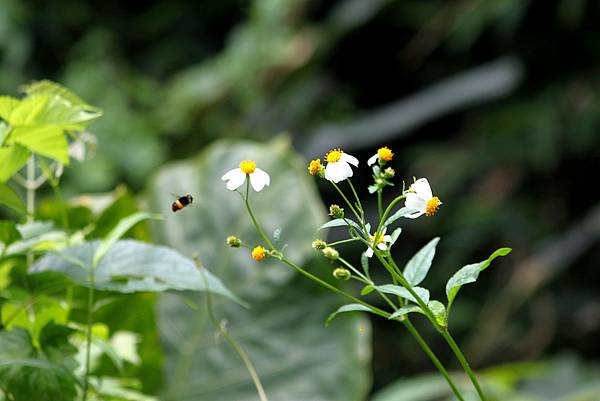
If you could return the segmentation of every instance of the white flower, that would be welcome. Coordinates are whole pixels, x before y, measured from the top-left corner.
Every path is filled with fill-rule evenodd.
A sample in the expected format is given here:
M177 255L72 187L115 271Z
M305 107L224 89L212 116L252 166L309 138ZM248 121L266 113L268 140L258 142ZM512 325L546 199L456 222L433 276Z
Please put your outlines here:
M377 153L368 159L367 164L370 166L374 164L379 160L383 162L387 162L392 160L394 155L392 151L387 147L383 147L378 149Z
M256 167L256 163L251 160L245 160L239 163L239 168L233 169L224 174L221 179L227 182L226 187L230 190L235 190L245 183L246 177L249 177L250 183L253 189L258 192L270 184L270 175L263 170Z
M374 252L372 245L383 251L387 251L392 244L393 243L393 239L391 235L385 235L386 230L385 226L379 235L377 239L375 239L375 235L370 235L371 242L371 246L369 246L365 252L365 255L369 258L373 256Z
M333 149L326 154L325 158L327 162L327 165L325 169L325 178L330 181L337 183L353 176L353 172L350 164L358 167L359 161L355 157L348 154L339 149Z
M415 211L405 216L405 217L413 219L417 218L424 214L427 216L433 216L437 211L439 207L442 203L438 197L433 195L429 184L427 178L420 178L412 184L406 194L405 206L410 209Z

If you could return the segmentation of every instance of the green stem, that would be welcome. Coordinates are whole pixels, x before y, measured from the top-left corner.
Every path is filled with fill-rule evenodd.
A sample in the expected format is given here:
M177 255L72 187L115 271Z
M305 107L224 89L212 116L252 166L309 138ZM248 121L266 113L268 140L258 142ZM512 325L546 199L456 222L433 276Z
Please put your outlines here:
M328 245L326 246L330 246L330 247L341 244L346 243L358 241L358 238L348 238L350 239L341 240L326 244Z
M470 366L464 355L455 341L447 329L445 329L440 331L442 335L452 350L462 367L465 371L469 377L481 400L482 401L486 401L486 398L484 394L477 378Z
M261 236L267 245L273 250L277 251L277 249L270 240L261 227L258 223L255 217L249 202L249 188L250 182L247 176L246 183L246 195L244 199L247 210L254 225Z
M383 190L379 189L377 191L377 198L378 210L378 214L380 222L382 221L383 214L382 197L382 191Z
M267 397L262 384L254 366L246 353L240 345L231 337L223 324L219 324L214 314L210 292L205 290L207 309L209 318L214 326L218 329L228 343L238 355L243 362L251 377L261 401L268 401ZM197 266L201 273L204 281L205 287L208 288L208 282L205 276L203 268L197 263Z
M395 205L406 197L404 194L401 195L393 199L391 203L388 205L383 214L382 219L381 217L378 227L377 232L378 234L381 230L391 211Z
M91 365L91 360L90 356L91 352L92 332L93 316L94 291L95 279L95 266L92 266L90 273L90 285L88 293L88 302L87 306L88 310L87 317L86 345L85 364L85 368L83 384L83 388L82 401L86 401L88 392L89 382L89 377Z
M350 179L347 179L347 181L351 189L356 200L356 204L358 208L361 213L361 215L363 218L364 220L364 210L361 203L357 193Z
M455 395L460 401L464 401L463 397L455 384L447 371L440 361L409 319L406 315L402 322L415 339L419 345L445 379Z
M359 221L362 221L361 216L356 210L352 204L341 190L335 183L331 182L331 183L338 192L342 197L351 210L355 216Z

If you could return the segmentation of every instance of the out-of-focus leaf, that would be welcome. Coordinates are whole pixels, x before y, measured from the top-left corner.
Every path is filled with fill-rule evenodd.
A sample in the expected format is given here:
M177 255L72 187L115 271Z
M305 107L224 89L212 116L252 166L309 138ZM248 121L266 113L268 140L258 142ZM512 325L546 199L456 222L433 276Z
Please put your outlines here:
M448 281L446 285L446 292L448 300L448 309L449 311L456 296L462 285L476 281L480 272L487 268L496 257L508 255L512 249L510 248L500 248L493 253L489 258L481 262L467 265L458 270Z
M33 126L19 126L14 128L9 138L11 142L17 143L34 152L58 161L66 165L69 163L68 144L62 129L56 125L35 125Z
M414 286L422 282L425 278L431 266L432 261L435 255L436 246L439 241L439 237L433 239L416 253L408 262L404 270L404 275L410 284Z
M19 105L20 101L19 99L9 96L0 96L0 118L7 122L10 120L10 117L14 109ZM3 143L0 141L0 145Z
M4 205L20 213L25 213L26 207L18 196L11 188L4 184L0 183L0 205Z
M25 165L30 155L30 151L26 148L19 145L7 147L0 147L0 182L3 183L7 181Z
M107 290L126 293L150 291L182 290L209 291L229 298L237 302L242 302L224 286L219 279L207 272L208 289L205 285L201 274L192 260L184 257L172 249L167 247L154 245L132 240L122 240L115 243L98 263L94 272L94 287L101 290ZM90 286L90 275L94 258L101 244L99 240L65 249L60 252L47 255L36 262L31 268L31 272L58 271L63 272L79 285Z
M450 394L450 390L447 384L439 374L428 374L408 379L399 380L377 392L373 397L371 401L432 401L442 399Z
M30 250L36 251L47 250L53 250L60 249L66 246L68 242L68 235L63 231L54 229L53 222L46 222L39 221L16 226L23 239L14 242L6 248L5 255L13 255L24 254Z
M327 326L332 322L335 317L342 313L355 312L359 311L372 312L372 309L364 305L356 303L351 304L347 304L340 307L334 312L330 314L326 321Z
M21 235L17 229L16 224L12 221L0 221L0 244L3 244L5 246L9 245L15 241L20 239ZM2 253L3 249L0 248L0 254Z
M41 330L39 349L33 346L30 335L26 330L18 329L0 332L0 386L12 395L12 399L16 401L54 401L59 400L69 401L74 399L76 395L76 380L73 374L76 364L73 358L76 350L68 341L68 336L72 333L72 329L50 323Z
M271 185L258 193L250 192L250 201L255 213L265 232L270 233L281 227L281 242L291 244L285 251L286 256L301 266L314 254L311 245L315 230L326 218L312 178L306 172L306 164L293 153L287 141L277 139L268 143L221 141L211 146L196 158L169 166L160 171L150 187L150 205L156 210L168 210L172 199L169 193L191 193L197 206L188 208L155 225L157 238L189 255L198 254L202 262L252 305L249 311L219 301L214 307L217 318L226 320L228 330L242 345L255 366L269 398L283 401L317 399L332 401L363 401L368 390L368 370L366 364L369 353L369 327L363 316L349 316L326 328L323 322L341 301L339 297L327 294L302 277L293 280L295 272L272 257L257 265L244 249L230 249L224 241L232 233L252 245L261 243L239 195L226 189L221 176L244 159L252 159L271 176ZM222 342L214 343L214 328L208 321L205 310L194 311L182 300L169 295L162 295L159 302L159 323L166 356L166 399L193 398L198 401L239 401L256 398L256 393L249 376L236 355ZM201 293L190 300L197 304L205 304ZM318 265L309 263L305 268L317 274Z

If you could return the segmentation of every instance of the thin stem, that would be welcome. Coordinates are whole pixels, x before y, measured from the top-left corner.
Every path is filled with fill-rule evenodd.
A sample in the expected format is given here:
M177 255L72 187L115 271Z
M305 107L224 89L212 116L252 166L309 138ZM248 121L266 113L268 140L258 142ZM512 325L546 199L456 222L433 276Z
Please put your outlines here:
M389 204L385 210L381 219L380 220L377 232L378 233L380 232L391 211L395 205L406 197L404 194L401 195L393 199L391 203Z
M361 216L356 210L352 204L338 186L333 182L330 182L342 197L346 203L348 205L355 216L359 221L362 221Z
M210 291L205 291L207 308L209 318L214 326L218 329L228 343L238 355L243 362L251 377L261 401L268 401L267 397L262 384L254 366L246 353L243 349L229 334L224 324L220 324L215 317L212 305L212 301ZM203 269L197 262L197 266L201 273L204 281L205 287L208 288L208 283Z
M91 352L92 332L93 316L94 291L95 279L95 266L92 266L90 272L90 285L88 293L88 302L87 306L88 310L87 319L86 344L85 364L85 368L83 384L83 390L82 401L87 401L87 396L89 384L89 377L91 365L91 360L90 356Z
M364 210L361 203L357 193L350 179L347 179L347 181L353 193L357 203L356 204L358 208L361 213L361 216L365 217L364 216Z
M370 280L351 264L343 258L339 257L338 260L344 265L350 269L360 277L364 282L368 284L373 285L373 282Z
M409 319L406 315L402 322L415 339L419 345L445 379L455 395L460 401L464 401L463 397L455 384L447 371L440 361Z
M353 242L358 241L358 238L348 238L350 239L341 240L326 244L328 245L326 246L333 246L345 243Z
M257 221L251 208L249 201L249 187L250 183L248 178L246 181L246 196L244 197L245 205L255 227L267 245L273 250L277 250L277 249L270 240L261 227Z
M377 198L378 210L378 214L380 222L382 221L383 214L382 197L382 191L383 190L379 189L377 191Z
M481 400L482 401L486 401L486 398L484 394L477 378L470 366L464 355L455 341L447 329L445 329L440 331L442 335L452 350L462 367L465 371L469 377Z

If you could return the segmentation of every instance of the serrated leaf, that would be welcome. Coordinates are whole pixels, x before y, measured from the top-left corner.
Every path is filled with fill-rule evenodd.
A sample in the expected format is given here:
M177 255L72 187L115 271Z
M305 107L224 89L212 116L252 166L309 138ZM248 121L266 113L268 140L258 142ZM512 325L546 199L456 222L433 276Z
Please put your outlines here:
M9 187L7 185L0 183L0 205L4 205L10 208L19 213L25 213L26 211L25 205L23 203L16 193Z
M30 151L26 148L19 145L14 145L7 147L0 147L0 183L4 183L14 176L27 162L27 161L30 156Z
M342 313L354 312L361 311L368 312L372 312L372 309L364 305L356 303L348 304L344 305L339 308L334 312L330 314L325 323L328 326L335 317Z
M335 219L331 220L324 224L319 227L318 230L322 230L323 229L350 225L356 229L360 232L362 231L361 227L354 221L350 219L346 218L347 219Z
M207 287L201 274L193 260L184 257L171 248L153 245L133 240L122 240L115 243L98 262L94 271L94 288L124 293L141 292L159 292L169 290L180 290L207 291L224 296L241 304L245 304L224 286L218 278L205 270L208 283ZM93 264L94 256L101 245L100 241L91 241L81 245L65 249L60 252L46 255L35 263L31 268L31 272L58 271L63 272L76 283L86 286L91 286L90 275Z
M417 304L417 301L413 295L405 288L401 286L389 284L385 285L376 286L377 290L382 292L388 294L396 295L409 300ZM430 294L428 290L424 288L420 287L413 287L413 291L422 299L425 304L429 303Z
M395 213L388 217L384 224L384 227L386 227L393 223L395 221L415 211L414 210L406 207L402 207L402 208L395 212Z
M387 318L391 320L395 319L401 316L414 312L423 313L422 309L417 305L407 305L409 306L405 306L398 309Z
M462 285L476 281L480 272L487 268L496 257L508 255L512 249L510 248L500 248L491 254L489 258L481 262L464 266L455 273L448 281L446 285L446 291L448 302L448 309L449 311L456 296Z
M431 266L435 254L436 246L440 238L437 237L433 239L416 253L409 261L404 270L404 276L410 284L414 286L420 284L425 278Z
M14 127L8 141L12 143L17 143L25 147L33 152L50 158L56 160L65 165L69 164L68 147L68 143L63 132L62 128L56 125L45 125L37 126L18 126Z

